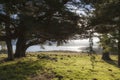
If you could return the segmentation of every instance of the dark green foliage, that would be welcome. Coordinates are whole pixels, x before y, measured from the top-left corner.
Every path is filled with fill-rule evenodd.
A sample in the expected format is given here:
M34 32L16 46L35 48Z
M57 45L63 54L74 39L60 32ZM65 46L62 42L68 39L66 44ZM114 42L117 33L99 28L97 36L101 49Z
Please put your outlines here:
M102 46L104 48L104 52L109 52L113 53L111 52L115 53L117 52L117 37L116 39L115 36L112 32L111 34L104 34L100 36L100 43L99 41L101 47ZM116 51L116 52L115 52L115 51Z
M57 0L50 1L46 0L39 1L35 0L37 1L29 1L24 2L24 1L21 3L18 2L18 3L11 2L11 5L8 1L8 3L5 2L5 7L10 8L12 7L7 7L7 5L10 5L15 7L11 9L14 9L19 10L17 12L13 10L8 9L11 11L13 11L13 13L9 12L7 13L11 14L15 13L14 14L19 12L20 16L18 17L20 17L20 21L22 22L20 26L21 28L23 25L24 29L23 30L25 29L30 32L31 30L35 32L36 30L40 31L49 32L47 33L45 34L50 34L50 31L55 33L52 33L53 35L60 31L64 30L64 24L65 24L70 27L66 28L71 30L70 25L73 26L73 22L70 22L71 19L71 21L76 19L77 17L74 19L72 17L73 15L74 14L69 11L65 10L67 8L63 5L65 5L65 2L63 2L59 3L59 0L55 1ZM61 4L61 5L60 7L57 3ZM6 11L8 11L7 8ZM60 33L57 34L60 35ZM53 9L56 8L58 9ZM74 24L76 24L75 22ZM57 31L55 32L54 31Z
M8 2L4 1L1 1L2 5L3 3L5 7L5 11L8 15L13 14L17 14L19 15L19 19L18 22L20 23L16 25L19 26L15 29L18 31L15 31L16 37L18 37L18 35L21 35L21 30L27 40L29 40L35 38L41 38L45 40L62 41L69 39L72 36L76 34L81 31L78 25L78 20L82 19L83 18L74 13L69 10L66 5L70 5L66 3L70 1L68 0L61 0L63 1L57 0L51 0L53 1L45 0L40 0L42 1L34 0L29 1L25 0L23 0L19 2L13 1ZM81 5L80 3L79 5ZM83 24L82 22L81 24ZM10 8L12 9L9 9ZM84 28L84 25L83 26ZM84 30L83 31L84 33Z
M115 0L107 0L109 1L104 1L101 3L96 3L95 9L96 9L94 12L94 17L92 17L92 22L91 20L92 24L90 25L95 26L96 26L95 29L99 32L107 33L108 32L113 31L117 29L118 29L120 20L119 18L120 16L120 11L119 7L120 9L119 1Z
M0 19L0 21L4 22L6 25L9 22L9 32L11 35L7 37L9 37L9 42L13 39L17 39L16 49L15 53L15 57L25 57L25 52L28 47L33 45L40 44L44 44L44 42L49 41L54 41L58 42L58 45L64 42L65 42L71 38L73 38L73 36L77 34L81 34L85 32L86 27L84 18L86 17L82 16L80 17L79 15L74 12L71 11L68 6L69 5L80 6L79 8L83 9L85 4L78 2L79 4L73 0L34 0L19 0L21 1L13 0L8 1L6 0L1 0L0 3L5 5L3 10L7 14L1 15L7 17L8 15L8 19L5 21L4 18ZM11 15L17 15L16 19L11 18ZM78 24L78 23L82 25L80 27ZM2 38L3 37L0 37L4 40L6 40ZM11 31L11 27L13 27L12 29ZM8 31L4 31L4 32L8 32ZM6 39L7 41L8 39L8 38ZM11 46L7 47L10 48L10 47ZM86 10L85 8L84 10ZM84 28L85 26L85 30Z

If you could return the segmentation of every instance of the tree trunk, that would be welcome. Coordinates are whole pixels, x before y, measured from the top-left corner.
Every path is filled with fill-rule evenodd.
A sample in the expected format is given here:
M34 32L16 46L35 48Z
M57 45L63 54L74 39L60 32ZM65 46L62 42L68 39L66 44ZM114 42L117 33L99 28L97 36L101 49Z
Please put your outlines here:
M11 41L12 41L11 37L12 33L11 34L10 24L5 24L5 28L7 39L5 40L7 45L7 47L8 51L7 49L8 55L8 60L13 60L14 59L13 54L12 45Z
M16 47L15 55L14 55L16 58L25 57L25 53L27 48L25 44L26 42L24 38L23 37L19 37L17 42Z
M112 60L110 57L110 53L108 52L103 52L102 57L102 59L106 61L107 60Z
M118 41L118 66L120 69L120 25L119 27L119 31L118 36L119 34Z
M13 60L14 58L13 53L11 40L7 40L6 42L7 46L8 51L7 49L8 53L8 60Z

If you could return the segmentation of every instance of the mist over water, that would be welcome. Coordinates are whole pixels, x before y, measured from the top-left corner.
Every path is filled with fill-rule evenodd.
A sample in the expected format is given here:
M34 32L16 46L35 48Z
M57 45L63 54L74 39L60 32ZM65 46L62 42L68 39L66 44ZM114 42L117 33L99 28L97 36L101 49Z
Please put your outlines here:
M46 44L47 45L43 45L44 49L39 45L32 46L27 49L27 52L31 52L42 51L70 51L83 52L88 52L89 50L88 51L89 43L89 39L83 39L81 40L69 40L68 43L64 43L63 45L59 46L58 46L55 44L54 44L50 46ZM98 44L99 40L98 38L94 37L93 40L93 47L95 52L99 52L100 54L101 50L101 49Z

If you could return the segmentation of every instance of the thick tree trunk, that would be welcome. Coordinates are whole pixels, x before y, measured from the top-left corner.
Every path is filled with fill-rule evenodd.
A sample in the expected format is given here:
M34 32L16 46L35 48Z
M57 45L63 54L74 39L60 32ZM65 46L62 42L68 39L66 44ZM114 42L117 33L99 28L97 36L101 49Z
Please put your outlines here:
M12 45L11 40L12 42L11 36L12 34L10 28L10 24L6 24L5 26L6 36L7 37L5 41L6 41L7 47L8 51L7 49L8 53L8 60L13 60L14 59L13 54Z
M104 52L102 55L102 59L106 61L106 60L109 61L107 60L112 60L110 57L110 53L108 52Z
M13 60L14 58L13 53L11 40L7 40L6 42L7 46L8 51L7 49L8 53L8 60Z
M119 31L118 44L118 66L120 69L120 29L119 27Z
M25 57L25 53L27 48L25 44L26 42L24 38L23 37L19 37L17 42L16 47L15 55L14 55L16 58Z

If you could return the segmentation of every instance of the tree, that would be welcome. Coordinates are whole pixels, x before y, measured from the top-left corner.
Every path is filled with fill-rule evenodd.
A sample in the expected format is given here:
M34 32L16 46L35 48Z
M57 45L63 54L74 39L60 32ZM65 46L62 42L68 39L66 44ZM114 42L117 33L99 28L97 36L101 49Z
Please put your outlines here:
M102 1L104 0L98 1L97 0L92 2L95 8L94 14L91 21L92 25L91 23L92 29L93 27L95 31L101 33L108 33L108 34L112 32L116 33L117 38L118 42L118 67L120 67L120 9L119 0L108 0Z
M101 47L102 45L103 50L102 59L106 61L107 60L113 60L109 57L111 56L109 55L112 47L111 46L111 41L107 34L104 34L100 36L100 43L99 41L100 45Z
M31 1L25 0L19 0L21 1L15 0L11 0L7 1L5 0L1 0L0 3L3 4L4 4L4 10L6 14L2 15L3 16L7 16L11 19L6 20L3 20L6 18L2 18L0 21L4 22L6 24L5 26L6 36L8 36L6 43L7 43L8 49L8 53L10 50L10 54L12 54L12 50L11 41L13 39L17 39L16 49L15 53L15 57L24 57L26 49L30 46L38 44L41 44L48 40L51 41L56 41L59 43L64 42L72 37L76 34L84 32L83 27L86 25L82 25L83 23L82 21L80 27L78 24L79 21L84 18L81 17L77 14L71 11L68 7L69 4L74 1L74 0L70 2L69 0L29 0ZM11 17L11 15L17 15L18 19L12 18ZM6 40L2 38L2 36L1 35L1 39ZM8 24L9 22L9 26ZM12 26L12 30L11 28Z

